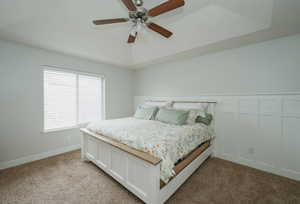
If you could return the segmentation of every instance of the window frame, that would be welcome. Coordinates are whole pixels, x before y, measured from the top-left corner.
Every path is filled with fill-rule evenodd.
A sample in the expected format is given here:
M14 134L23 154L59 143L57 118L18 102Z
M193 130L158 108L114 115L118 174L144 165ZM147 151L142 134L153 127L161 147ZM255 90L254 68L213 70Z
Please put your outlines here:
M100 74L85 72L80 71L72 69L54 66L46 65L42 65L43 69L42 70L42 81L43 97L42 102L43 100L43 129L42 133L49 133L53 132L62 131L79 128L84 126L88 123L79 123L79 75L94 77L101 79L101 86L102 96L101 101L102 119L105 120L106 118L106 85L106 80L104 75ZM76 76L76 125L72 126L56 128L46 129L45 126L45 119L46 121L45 114L45 89L44 85L45 81L45 71L54 71L68 73L75 74Z

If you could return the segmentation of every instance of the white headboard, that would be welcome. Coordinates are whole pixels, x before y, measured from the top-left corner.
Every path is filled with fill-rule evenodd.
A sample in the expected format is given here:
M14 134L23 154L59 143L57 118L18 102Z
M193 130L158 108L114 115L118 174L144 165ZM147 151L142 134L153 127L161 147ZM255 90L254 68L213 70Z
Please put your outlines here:
M175 100L171 101L163 100L145 100L145 102L157 102L155 103L164 102L172 102L172 104L177 104L175 103L180 104L180 103L184 104L182 103L189 104L207 104L207 108L209 113L211 113L214 117L215 115L215 110L217 103L217 101L199 101L201 100L197 101L198 100L193 101L185 100L187 101L183 100L177 100L179 101Z

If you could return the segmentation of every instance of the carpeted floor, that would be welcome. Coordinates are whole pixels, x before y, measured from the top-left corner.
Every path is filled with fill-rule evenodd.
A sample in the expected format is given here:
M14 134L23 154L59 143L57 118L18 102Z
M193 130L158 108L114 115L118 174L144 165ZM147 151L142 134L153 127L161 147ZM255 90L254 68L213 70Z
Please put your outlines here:
M0 172L0 203L48 204L70 204L68 203L81 204L95 203L104 204L128 204L143 203L141 201L98 168L91 163L81 162L79 150L74 152L68 153L6 170ZM167 203L190 204L200 203L207 204L233 204L237 203L242 204L296 204L300 203L300 183L289 179L277 176L219 159L214 158L210 158L197 170L175 194L169 199Z

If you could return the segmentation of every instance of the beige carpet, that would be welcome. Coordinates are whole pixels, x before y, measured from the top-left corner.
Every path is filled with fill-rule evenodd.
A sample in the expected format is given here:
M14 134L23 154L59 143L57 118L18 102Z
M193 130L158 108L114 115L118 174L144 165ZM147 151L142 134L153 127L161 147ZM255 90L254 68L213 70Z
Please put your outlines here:
M0 172L0 203L49 204L66 204L70 203L79 204L97 203L102 204L121 204L142 203L142 202L98 168L90 163L81 162L79 150L69 153L35 162L14 168L8 169ZM181 203L192 204L196 203L211 204L209 203L233 204L237 203L242 204L296 204L300 203L300 182L298 182L225 161L220 159L210 158L198 169L176 193L171 197L167 203Z

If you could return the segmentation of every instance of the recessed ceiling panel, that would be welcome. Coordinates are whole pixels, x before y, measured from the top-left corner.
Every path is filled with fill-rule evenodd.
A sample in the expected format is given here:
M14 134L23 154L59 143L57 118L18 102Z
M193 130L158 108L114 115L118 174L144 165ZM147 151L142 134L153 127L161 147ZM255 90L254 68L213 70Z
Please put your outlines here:
M271 27L273 0L256 0L250 1L242 0L225 0L203 1L196 0L194 1L188 1L187 6L183 9L185 10L178 13L170 14L164 19L162 15L159 19L154 19L152 20L166 27L175 33L170 40L166 40L152 32L144 34L140 41L133 46L133 53L134 63L138 64L156 59L162 57L171 55L197 47L206 46L210 44L255 32Z
M33 46L104 62L120 65L126 67L132 67L133 65L147 63L165 57L173 56L197 48L205 47L225 40L229 40L268 29L274 24L274 6L283 5L282 0L187 0L184 7L151 19L151 20L175 33L169 40L148 29L143 30L137 35L136 43L131 45L127 44L128 35L132 26L131 22L108 25L96 26L92 24L92 20L111 18L128 18L128 11L120 0L93 0L85 1L63 0L0 0L0 38L20 42ZM144 0L144 7L150 9L166 0ZM290 18L285 12L276 9L281 18ZM285 0L286 4L290 3L294 0Z

